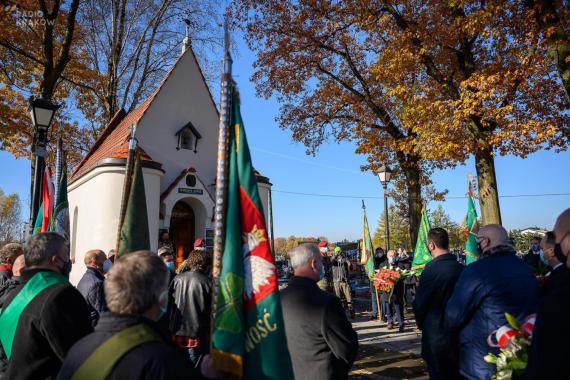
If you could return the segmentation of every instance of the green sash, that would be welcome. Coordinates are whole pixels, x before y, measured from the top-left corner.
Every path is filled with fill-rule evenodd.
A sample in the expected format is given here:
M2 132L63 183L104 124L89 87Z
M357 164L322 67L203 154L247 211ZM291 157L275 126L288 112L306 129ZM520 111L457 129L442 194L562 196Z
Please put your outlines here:
M162 341L162 338L149 327L142 323L130 327L117 333L108 339L93 352L74 374L71 380L104 380L109 376L115 366L125 354L134 348L144 343L152 341Z
M49 271L36 273L24 286L8 306L4 310L0 310L0 340L8 359L10 359L12 347L18 324L21 315L24 310L31 301L44 290L54 285L61 283L68 283L68 279L60 274Z

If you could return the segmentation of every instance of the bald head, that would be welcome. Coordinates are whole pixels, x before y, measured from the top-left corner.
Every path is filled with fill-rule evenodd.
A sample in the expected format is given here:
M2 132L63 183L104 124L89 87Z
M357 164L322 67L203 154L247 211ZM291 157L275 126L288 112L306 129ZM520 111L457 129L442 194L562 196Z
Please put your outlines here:
M105 253L101 250L95 249L96 250L91 250L85 253L85 255L84 262L87 267L89 267L97 269L102 270L103 264L106 259L106 257Z
M12 269L13 276L17 277L21 276L21 274L25 269L25 258L23 254L16 258L13 264Z
M563 254L568 257L570 252L570 208L568 208L559 215L557 219L554 227L554 231L556 240L556 244L559 244Z
M494 247L501 245L511 245L508 235L507 231L502 226L495 224L490 224L480 228L478 232L478 236L477 240L481 247L482 253Z

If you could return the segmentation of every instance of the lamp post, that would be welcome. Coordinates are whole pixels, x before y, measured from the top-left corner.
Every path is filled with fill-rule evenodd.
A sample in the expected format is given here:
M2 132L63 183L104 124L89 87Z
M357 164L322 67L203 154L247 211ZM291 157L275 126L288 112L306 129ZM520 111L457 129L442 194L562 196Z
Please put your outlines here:
M385 226L386 248L387 252L390 248L390 237L389 228L388 211L388 207L387 186L391 178L392 170L387 166L383 166L378 170L377 174L380 181L384 190L384 196L385 218Z
M42 184L42 176L44 171L45 161L45 155L47 143L48 131L54 115L60 105L57 105L46 99L34 99L32 96L29 100L28 111L33 122L35 131L33 144L35 145L35 161L34 176L32 188L32 200L30 212L30 222L28 227L28 231L32 231L40 205L40 201Z

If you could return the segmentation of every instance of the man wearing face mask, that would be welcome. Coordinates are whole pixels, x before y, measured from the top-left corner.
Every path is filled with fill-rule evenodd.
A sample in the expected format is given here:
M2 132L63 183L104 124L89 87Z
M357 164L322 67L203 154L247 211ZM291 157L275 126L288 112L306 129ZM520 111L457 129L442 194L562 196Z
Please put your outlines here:
M350 278L349 271L352 264L340 247L336 246L334 251L334 255L331 261L332 269L333 286L335 295L341 300L344 295L344 298L347 308L352 319L355 319L355 313L350 284Z
M568 274L568 269L565 264L565 258L563 255L557 256L555 251L556 243L556 238L554 232L550 231L545 234L540 243L541 250L540 255L543 264L548 265L551 269L546 275L544 284L542 287L542 294L546 295L551 293L555 290L565 285Z
M107 311L103 283L104 285L104 267L107 260L105 253L101 250L96 249L86 252L84 261L87 268L85 273L79 282L77 288L87 302L90 313L92 325L95 326L99 319L101 313Z
M9 362L5 376L9 379L40 379L55 378L69 349L73 344L92 330L87 305L83 297L68 281L71 265L68 242L60 235L54 232L36 234L30 237L24 246L24 254L26 269L21 275L21 283L5 296L0 317L0 341Z
M541 266L540 253L541 248L540 245L541 238L533 237L531 240L531 244L529 250L524 257L523 261L532 268L534 272L538 271L540 264Z
M316 244L301 244L288 252L294 271L294 275L290 280L288 287L281 292L281 297L286 335L296 380L320 380L346 379L357 354L358 348L358 337L347 318L339 299L333 295L320 289L317 284L321 277L322 257Z
M517 258L515 250L510 243L507 232L502 226L492 224L481 227L478 232L479 259L465 268L457 281L452 295L447 304L445 314L446 327L453 333L459 333L459 370L461 375L471 380L488 380L495 374L496 366L484 361L484 357L490 352L498 355L499 349L488 345L487 338L494 331L507 324L505 313L509 313L520 321L537 310L539 298L539 288L538 283L530 268Z
M529 357L526 375L525 379L538 380L544 379L555 380L564 380L570 378L570 372L568 368L568 362L570 358L570 324L570 271L563 275L564 280L560 282L559 287L543 297L537 315ZM565 259L566 266L570 268L570 218L570 208L567 208L557 219L554 227L555 243L554 253L559 257Z
M421 279L413 305L417 326L422 332L422 356L427 362L430 380L452 380L458 378L457 359L457 335L449 332L445 327L445 308L463 268L454 255L449 252L449 239L447 231L441 228L432 228L427 235L427 245L433 260L427 264L422 274Z
M137 251L123 256L114 263L105 281L105 291L108 307L110 312L103 314L93 333L83 338L73 346L65 360L58 377L62 380L75 379L196 379L199 375L184 356L170 341L170 337L165 335L155 322L167 310L168 296L168 272L162 260L154 253L147 251Z

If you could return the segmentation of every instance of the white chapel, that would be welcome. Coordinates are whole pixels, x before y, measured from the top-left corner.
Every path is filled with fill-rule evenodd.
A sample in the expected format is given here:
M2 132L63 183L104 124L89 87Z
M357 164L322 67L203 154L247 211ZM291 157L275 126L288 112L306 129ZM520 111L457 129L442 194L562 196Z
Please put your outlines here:
M83 261L85 252L91 249L101 249L107 252L115 247L129 140L132 127L136 125L136 138L142 151L144 177L151 249L157 251L160 230L168 230L176 252L176 260L179 264L192 249L194 240L199 237L204 237L208 246L213 245L213 219L218 129L218 111L193 51L187 47L158 87L139 107L127 114L124 110L117 112L70 177L68 188L71 256L76 261L69 279L76 284L86 270ZM258 186L267 222L268 208L271 186L269 179L257 174Z

